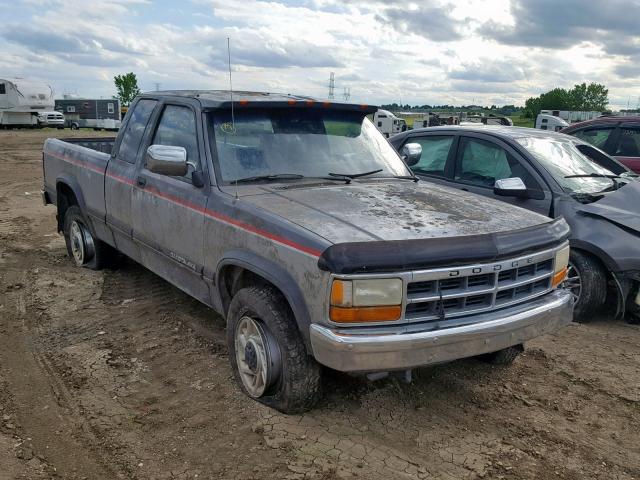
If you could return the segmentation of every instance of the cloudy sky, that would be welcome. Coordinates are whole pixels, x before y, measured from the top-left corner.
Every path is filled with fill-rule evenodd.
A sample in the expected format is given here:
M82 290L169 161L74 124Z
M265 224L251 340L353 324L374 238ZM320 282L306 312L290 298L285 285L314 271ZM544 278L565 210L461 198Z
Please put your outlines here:
M0 0L0 77L22 76L47 81L58 94L76 93L82 96L113 96L113 75L130 71L136 72L142 90L153 90L158 82L162 89L199 88L219 89L228 87L226 38L230 36L234 88L297 93L326 98L330 72L335 72L336 97L348 86L353 101L376 104L394 102L416 104L523 104L525 99L558 86L567 88L578 82L601 82L609 87L612 107L637 106L640 99L640 0L455 0L426 0L415 2L340 0L225 0L157 1L137 0Z

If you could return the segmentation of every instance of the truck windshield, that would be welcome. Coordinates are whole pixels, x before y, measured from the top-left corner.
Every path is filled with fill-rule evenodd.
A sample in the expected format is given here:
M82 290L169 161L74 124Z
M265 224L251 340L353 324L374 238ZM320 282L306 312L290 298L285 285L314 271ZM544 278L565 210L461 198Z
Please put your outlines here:
M607 176L617 176L613 172L597 164L579 150L573 142L569 141L556 140L549 138L522 137L515 140L535 157L546 170L551 174L561 187L568 193L587 194L601 192L615 186L616 182Z
M213 114L212 119L219 170L225 183L250 177L277 176L290 179L305 177L325 177L332 173L356 175L363 172L375 172L363 178L373 178L412 175L387 141L363 114L356 112L286 109L235 111L234 123L228 111Z

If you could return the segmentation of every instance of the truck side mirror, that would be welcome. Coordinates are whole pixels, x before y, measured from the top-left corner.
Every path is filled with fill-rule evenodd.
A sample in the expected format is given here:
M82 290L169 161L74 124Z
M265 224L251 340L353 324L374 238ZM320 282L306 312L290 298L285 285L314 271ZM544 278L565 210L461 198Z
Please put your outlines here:
M184 176L188 173L187 155L186 148L178 146L152 145L148 147L145 158L146 163L146 167L149 171L163 175L174 176Z
M517 177L512 177L514 178L509 178L496 180L494 187L494 194L500 196L523 197L527 197L528 193L527 188L521 178Z
M400 154L401 157L406 163L409 167L416 165L419 161L421 157L422 152L422 148L420 144L416 143L406 143L402 148Z

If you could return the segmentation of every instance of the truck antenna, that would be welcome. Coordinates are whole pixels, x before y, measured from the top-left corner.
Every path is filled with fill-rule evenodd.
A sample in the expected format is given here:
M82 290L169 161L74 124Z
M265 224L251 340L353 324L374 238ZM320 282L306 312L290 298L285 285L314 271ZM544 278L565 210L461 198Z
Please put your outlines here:
M232 75L231 65L230 48L230 39L231 38L227 37L228 57L229 79L230 90L231 108L232 131L232 133L235 133L235 128L234 107L233 98Z

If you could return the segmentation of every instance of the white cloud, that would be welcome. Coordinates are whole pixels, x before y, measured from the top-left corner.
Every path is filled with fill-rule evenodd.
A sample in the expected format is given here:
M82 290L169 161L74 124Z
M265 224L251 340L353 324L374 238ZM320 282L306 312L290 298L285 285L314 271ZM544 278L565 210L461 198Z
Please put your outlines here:
M353 101L380 103L523 103L526 98L557 86L568 87L583 81L596 81L609 85L611 98L624 107L629 96L636 98L640 59L640 34L624 11L640 11L640 2L632 0L626 8L606 7L599 18L592 10L591 2L574 5L577 0L529 2L517 0L432 0L395 3L382 0L299 0L290 5L284 0L199 0L179 4L138 0L29 0L3 5L4 15L0 30L5 46L0 53L2 74L35 77L50 82L59 94L70 90L86 96L111 96L114 92L112 81L114 74L135 71L143 89L152 89L155 81L165 88L227 88L226 38L230 36L235 86L240 89L284 91L326 97L329 72L335 71L337 95L349 86Z

